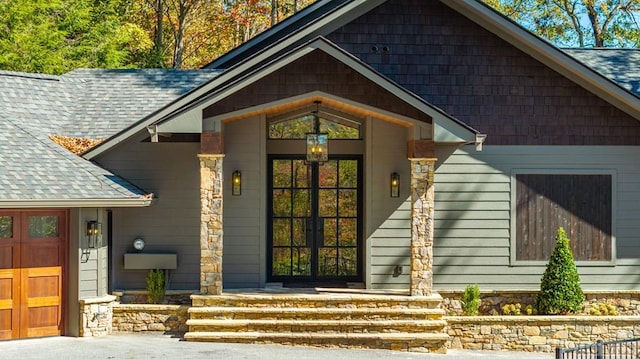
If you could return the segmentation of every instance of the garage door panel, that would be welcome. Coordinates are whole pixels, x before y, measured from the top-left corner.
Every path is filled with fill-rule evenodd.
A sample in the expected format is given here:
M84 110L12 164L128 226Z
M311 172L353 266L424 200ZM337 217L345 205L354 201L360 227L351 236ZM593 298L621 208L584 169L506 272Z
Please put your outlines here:
M0 271L0 339L9 339L18 337L19 333L19 308L18 304L20 299L20 269L4 269Z
M0 340L11 339L17 336L18 333L14 333L14 328L17 328L18 326L14 324L14 314L12 309L0 309Z
M14 266L14 247L10 245L4 246L0 242L0 269L12 269ZM0 239L0 241L2 241L2 239Z
M22 250L21 266L24 268L47 267L59 266L62 261L62 253L60 253L60 247L58 243L41 243L45 240L32 240L36 243L27 243L22 245Z
M42 268L28 268L26 274L28 279L27 286L27 298L32 298L56 296L60 296L62 271L60 267L44 267Z

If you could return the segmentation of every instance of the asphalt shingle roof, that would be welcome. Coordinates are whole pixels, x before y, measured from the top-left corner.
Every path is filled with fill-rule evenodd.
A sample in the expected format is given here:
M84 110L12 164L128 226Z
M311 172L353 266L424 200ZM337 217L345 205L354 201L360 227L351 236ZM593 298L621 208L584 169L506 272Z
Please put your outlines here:
M93 69L79 69L60 76L34 74L0 71L0 200L30 200L109 199L138 198L144 195L144 191L87 160L75 155L51 141L49 135L54 134L72 137L108 138L175 100L186 93L217 76L221 71L208 69L194 70L153 69L119 70ZM565 49L567 53L628 90L640 96L640 50L602 49Z
M565 49L564 51L578 60L588 66L640 97L640 50L636 49L621 49L599 48L597 49Z
M211 70L122 70L84 69L57 76L0 71L0 201L59 200L86 200L135 199L145 195L144 191L93 163L73 154L50 140L49 135L54 134L75 137L106 138L131 125L147 115L215 76L218 72Z
M196 87L216 76L220 71L208 70L145 69L109 70L105 69L80 69L68 73L61 76L61 80L69 84L68 88L75 92L71 107L72 114L70 119L59 134L74 137L104 138L109 137L122 130L156 110L161 108Z

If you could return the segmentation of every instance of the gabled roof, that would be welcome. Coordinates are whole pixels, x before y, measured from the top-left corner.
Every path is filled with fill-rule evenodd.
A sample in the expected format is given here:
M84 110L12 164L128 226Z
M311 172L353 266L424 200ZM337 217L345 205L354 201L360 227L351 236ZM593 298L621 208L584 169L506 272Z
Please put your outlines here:
M565 52L502 15L494 9L478 0L439 0L443 3L514 46L598 96L639 120L640 120L640 99L625 86L625 80L611 76L603 69L596 66L589 68L594 64L582 63ZM276 52L301 43L315 36L326 36L340 26L387 1L388 0L344 0L335 8L324 8L320 5L333 0L321 0L318 7L305 9L298 15L307 19L308 24L295 29L292 25L300 21L296 18L286 19L280 27L268 30L260 35L274 45L266 49L261 48L258 40L245 43L211 63L208 67L225 68L226 65L235 63L255 54L266 60Z
M203 109L231 95L241 89L303 56L315 50L319 50L324 52L363 75L410 105L432 118L444 141L449 142L472 142L476 140L477 131L424 100L386 77L354 56L343 50L325 38L319 37L309 42L282 54L278 57L264 64L258 54L234 66L215 78L162 109L154 113L85 153L85 158L91 159L150 126L157 125L162 125L190 111L200 114Z
M22 125L23 121L15 121L0 114L0 207L58 207L127 206L144 206L149 204L151 199L145 192L98 166L75 155L51 141L46 134L30 124Z
M87 207L100 205L105 206L146 206L152 200L145 192L93 163L73 154L50 140L49 135L55 134L73 136L105 138L150 111L183 94L202 81L216 75L216 71L137 70L80 70L60 76L56 76L0 71L0 187L0 207Z
M106 138L129 126L136 121L188 92L202 83L218 75L221 71L209 70L146 69L120 69L116 70L102 69L80 69L68 73L61 76L61 82L70 84L66 87L69 92L71 114L59 134L72 137Z

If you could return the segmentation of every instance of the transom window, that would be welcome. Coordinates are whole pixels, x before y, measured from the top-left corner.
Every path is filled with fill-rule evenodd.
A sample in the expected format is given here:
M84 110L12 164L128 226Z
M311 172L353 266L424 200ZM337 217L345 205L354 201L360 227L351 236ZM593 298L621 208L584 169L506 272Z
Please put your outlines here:
M305 139L307 133L314 133L314 118L315 106L275 117L269 118L268 139ZM318 113L320 124L320 133L327 133L329 138L334 140L349 139L361 139L361 120L351 115L326 108L320 106Z

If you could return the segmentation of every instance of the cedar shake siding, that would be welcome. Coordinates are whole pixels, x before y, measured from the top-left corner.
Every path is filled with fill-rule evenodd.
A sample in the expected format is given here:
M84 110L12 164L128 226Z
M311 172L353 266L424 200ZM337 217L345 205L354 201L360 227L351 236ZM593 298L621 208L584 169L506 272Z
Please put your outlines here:
M438 1L432 0L393 0L385 3L326 37L396 82L419 95L429 102L488 136L485 144L492 145L640 145L640 122L580 87ZM372 51L372 46L377 46L378 52Z
M379 108L425 122L432 123L431 118L399 99L396 95L392 94L354 70L322 51L316 50L281 69L257 81L227 98L204 110L204 118L210 117L259 105L315 91L321 91L347 99Z

